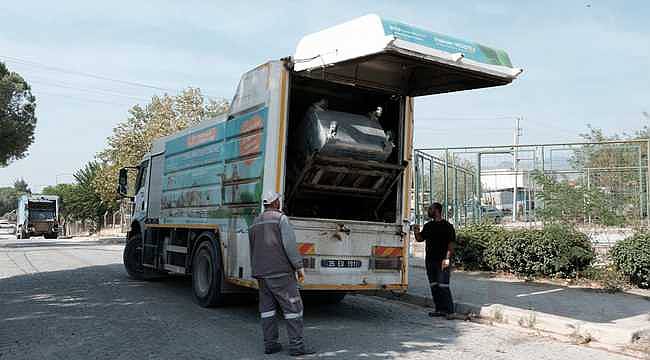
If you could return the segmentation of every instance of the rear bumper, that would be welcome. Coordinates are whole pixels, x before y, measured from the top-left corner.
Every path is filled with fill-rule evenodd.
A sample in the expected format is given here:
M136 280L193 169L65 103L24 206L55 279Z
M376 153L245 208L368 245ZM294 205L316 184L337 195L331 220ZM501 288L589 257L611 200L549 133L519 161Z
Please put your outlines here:
M301 289L307 291L339 291L354 292L377 291L398 292L402 293L407 291L408 287L408 284L375 284L371 283L365 284L312 284L308 283L300 286ZM244 287L258 289L258 282L254 280L248 280L233 278L228 278L225 280L231 284Z

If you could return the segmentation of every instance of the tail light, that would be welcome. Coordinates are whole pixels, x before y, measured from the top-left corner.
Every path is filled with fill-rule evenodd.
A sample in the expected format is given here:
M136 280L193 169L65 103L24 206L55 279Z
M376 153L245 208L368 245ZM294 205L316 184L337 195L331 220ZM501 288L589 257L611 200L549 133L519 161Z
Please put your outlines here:
M395 247L373 246L372 256L370 260L370 268L378 270L400 270L402 266L402 257L403 247Z
M303 257L303 267L307 269L315 269L315 258L308 255L315 255L315 244L311 243L297 243L298 250Z
M311 243L297 243L297 246L299 251L301 255L314 255L315 253L315 244Z

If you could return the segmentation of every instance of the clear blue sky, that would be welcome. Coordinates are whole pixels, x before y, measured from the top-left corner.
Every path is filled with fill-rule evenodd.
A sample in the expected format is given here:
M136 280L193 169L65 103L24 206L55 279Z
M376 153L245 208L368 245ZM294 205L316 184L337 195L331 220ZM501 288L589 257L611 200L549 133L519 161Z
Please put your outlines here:
M126 117L128 108L135 103L144 103L159 90L77 75L82 72L174 90L195 85L211 96L231 98L241 73L268 60L291 55L301 36L364 14L373 13L432 30L502 48L508 51L515 66L526 69L519 80L506 87L419 98L416 103L416 141L419 146L456 146L512 143L513 119L495 119L504 116L524 116L522 143L574 141L588 122L609 132L631 132L647 124L641 113L650 109L650 1L483 1L442 2L426 1L339 1L243 2L225 5L210 1L118 1L102 2L73 0L54 3L50 1L0 2L0 60L26 78L38 99L36 139L28 157L0 170L0 186L12 183L17 178L24 177L37 192L44 185L71 181L70 175L102 149L114 125Z

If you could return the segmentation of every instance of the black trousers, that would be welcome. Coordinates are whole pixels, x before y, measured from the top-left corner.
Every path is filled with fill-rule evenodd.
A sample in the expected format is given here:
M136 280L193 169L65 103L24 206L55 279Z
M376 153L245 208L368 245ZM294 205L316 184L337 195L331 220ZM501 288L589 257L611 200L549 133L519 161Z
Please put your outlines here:
M447 313L454 313L454 306L451 292L449 287L450 281L451 266L449 266L443 270L442 267L442 260L436 260L432 261L427 259L426 264L427 275L430 285L434 304L436 311Z

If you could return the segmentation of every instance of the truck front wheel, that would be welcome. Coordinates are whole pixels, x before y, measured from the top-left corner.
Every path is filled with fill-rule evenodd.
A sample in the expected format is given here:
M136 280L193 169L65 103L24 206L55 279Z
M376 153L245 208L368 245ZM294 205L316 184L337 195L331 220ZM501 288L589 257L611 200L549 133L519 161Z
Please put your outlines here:
M141 261L142 257L142 239L140 234L137 234L130 237L127 242L124 249L123 258L124 265L127 272L130 277L137 280L145 280L145 270L143 266Z
M192 277L193 297L198 304L203 307L210 307L224 305L224 295L221 291L222 272L221 265L221 259L218 250L214 247L210 241L204 241L199 244L192 262Z

